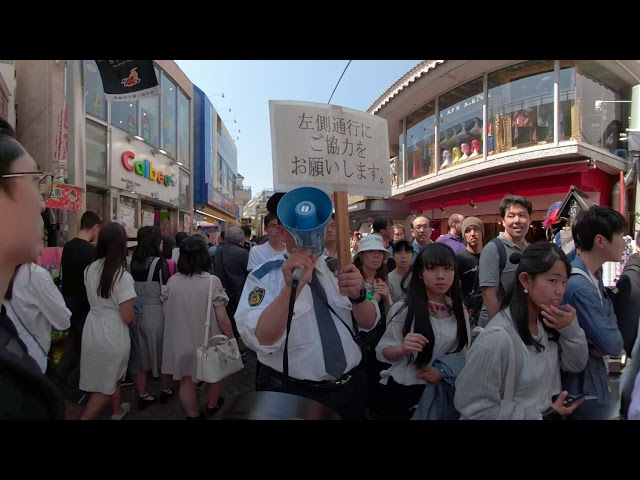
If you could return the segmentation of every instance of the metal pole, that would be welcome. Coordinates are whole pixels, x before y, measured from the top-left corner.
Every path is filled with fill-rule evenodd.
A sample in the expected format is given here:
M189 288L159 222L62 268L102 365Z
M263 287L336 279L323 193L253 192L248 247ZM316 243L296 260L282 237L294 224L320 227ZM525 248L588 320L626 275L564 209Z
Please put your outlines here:
M82 202L79 212L70 212L68 217L69 221L68 239L73 238L79 230L81 217L86 209L86 174L85 170L86 144L84 93L83 70L83 60L67 60L67 71L66 94L68 105L68 117L69 121L68 136L68 159L69 183L83 189Z
M634 223L633 227L634 237L634 241L640 230L640 151L636 150L638 147L634 137L638 135L637 131L640 131L640 85L637 85L632 88L630 122L628 136L633 138L629 138L629 156L635 161L636 165L635 202L633 219Z

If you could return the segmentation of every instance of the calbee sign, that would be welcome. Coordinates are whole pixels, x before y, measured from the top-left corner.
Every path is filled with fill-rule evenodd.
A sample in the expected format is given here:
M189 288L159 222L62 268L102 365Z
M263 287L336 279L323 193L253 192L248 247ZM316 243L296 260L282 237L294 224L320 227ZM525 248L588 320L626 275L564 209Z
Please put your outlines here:
M143 161L132 161L136 158L134 153L130 151L124 151L121 156L121 161L124 168L130 172L134 172L138 175L148 179L166 187L168 187L176 183L174 176L165 174L162 172L155 169L153 163L146 159Z

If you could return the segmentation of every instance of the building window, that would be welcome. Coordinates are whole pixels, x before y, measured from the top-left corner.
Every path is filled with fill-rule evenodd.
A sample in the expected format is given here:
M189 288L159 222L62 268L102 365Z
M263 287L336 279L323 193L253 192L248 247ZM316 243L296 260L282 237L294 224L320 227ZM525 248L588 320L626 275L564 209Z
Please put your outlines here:
M107 127L88 119L86 121L86 179L92 181L102 184L107 184L107 179L106 169L107 165Z
M517 148L527 147L541 143L553 142L553 127L554 61L535 60L518 64L490 74L488 78L489 95L488 104L490 124L487 126L488 154L505 152Z
M574 107L571 111L571 133L578 136L577 121L580 126L579 135L580 139L594 146L602 148L627 159L626 145L620 141L620 133L626 132L630 110L629 103L605 103L631 99L631 85L614 72L595 61L587 61L579 60L577 64L577 73L576 78L578 97L580 101L580 119L576 118L578 113ZM597 100L604 102L600 111L596 111L594 107Z
M137 101L110 101L111 111L111 124L116 127L132 135L138 135L137 124Z
M177 87L166 74L165 72L162 72L162 82L161 86L162 94L162 142L163 148L171 157L176 158L176 147L177 143L176 132L176 118L177 114L176 103Z
M559 92L559 140L568 140L572 138L577 139L579 135L577 131L577 125L572 120L572 111L575 118L576 106L576 74L575 61L566 62L562 60L560 69ZM553 127L553 117L551 117L551 122L550 126Z
M441 125L440 130L440 150L441 168L446 168L450 165L475 159L482 158L483 118L482 107L484 98L483 91L483 78L478 78L445 94L440 97L439 112Z
M85 112L90 115L94 116L103 120L106 120L106 103L102 80L95 60L84 60L84 75L85 97Z
M190 117L190 108L189 99L179 90L178 95L178 152L177 161L181 162L186 168L190 169Z
M179 205L180 209L187 210L189 206L189 198L188 198L190 179L190 175L186 172L181 169L179 173Z
M141 128L140 134L147 143L158 148L160 147L160 95L154 95L140 100L141 117ZM159 68L155 68L156 78L160 81L161 76Z
M406 144L404 156L406 160L407 170L407 181L419 178L434 171L435 165L435 101L433 101L410 114L406 119Z

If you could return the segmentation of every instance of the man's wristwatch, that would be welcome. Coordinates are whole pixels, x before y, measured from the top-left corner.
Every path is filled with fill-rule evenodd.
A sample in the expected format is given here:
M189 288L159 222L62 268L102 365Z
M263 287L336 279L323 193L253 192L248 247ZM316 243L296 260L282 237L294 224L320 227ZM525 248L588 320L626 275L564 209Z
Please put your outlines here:
M359 297L353 300L350 296L349 299L353 305L357 305L355 304L359 304L363 302L367 299L367 294L365 289L363 285L361 288Z

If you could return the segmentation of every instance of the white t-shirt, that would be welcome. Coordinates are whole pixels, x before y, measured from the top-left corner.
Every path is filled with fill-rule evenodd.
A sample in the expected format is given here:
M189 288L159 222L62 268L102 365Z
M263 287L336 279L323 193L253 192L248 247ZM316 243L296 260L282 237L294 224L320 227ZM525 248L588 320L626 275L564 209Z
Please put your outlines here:
M398 383L407 386L427 383L427 381L417 378L418 371L414 363L410 363L407 355L392 363L382 354L385 348L402 344L404 340L403 329L408 311L405 302L401 301L393 304L387 316L387 326L385 332L376 347L376 356L379 361L392 365L387 369L380 372L380 383L386 385L390 376ZM445 318L435 318L430 315L430 321L433 329L435 342L430 365L433 365L433 361L442 357L457 347L458 341L457 321L455 315ZM467 338L471 338L468 315L465 309L464 314L467 333ZM414 326L413 322L410 331L414 332Z
M19 269L13 284L12 300L4 302L8 314L15 326L21 339L25 344L31 357L34 358L44 374L47 367L47 357L44 352L48 354L51 343L51 330L52 326L59 330L67 330L70 326L71 312L66 306L62 295L54 283L48 271L41 267L34 264L24 264Z
M282 243L282 249L279 251L275 250L268 242L261 245L254 246L250 250L249 258L247 266L247 271L251 271L275 256L280 255L286 253L286 247L284 243Z

